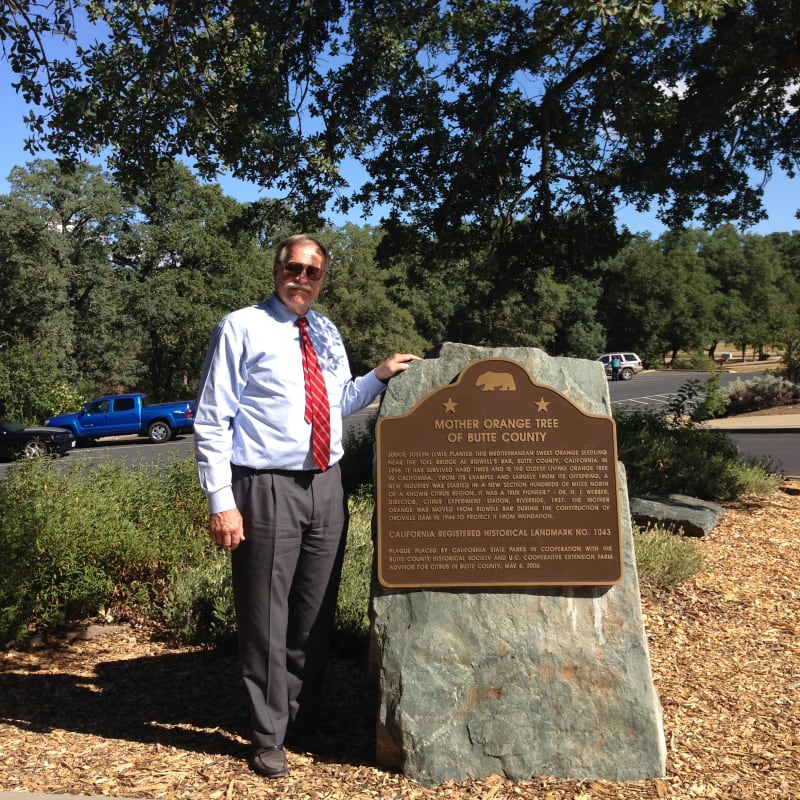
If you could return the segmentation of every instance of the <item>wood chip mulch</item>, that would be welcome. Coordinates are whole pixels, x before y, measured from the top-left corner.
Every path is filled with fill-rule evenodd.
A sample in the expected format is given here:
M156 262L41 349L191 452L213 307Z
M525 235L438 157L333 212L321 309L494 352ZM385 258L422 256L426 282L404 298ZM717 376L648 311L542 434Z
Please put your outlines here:
M727 505L725 515L711 535L699 543L705 559L704 571L674 590L643 598L654 680L663 705L668 757L666 778L616 783L601 781L560 781L546 776L515 783L496 776L426 788L374 764L374 699L360 662L333 659L326 710L344 736L344 754L332 760L290 752L288 777L268 782L250 772L245 762L247 721L242 714L236 658L232 651L173 647L136 628L111 629L89 639L66 639L0 652L0 790L145 798L284 798L318 800L394 798L503 800L522 798L549 800L585 800L607 798L717 798L736 800L800 797L800 481L787 480L771 496Z

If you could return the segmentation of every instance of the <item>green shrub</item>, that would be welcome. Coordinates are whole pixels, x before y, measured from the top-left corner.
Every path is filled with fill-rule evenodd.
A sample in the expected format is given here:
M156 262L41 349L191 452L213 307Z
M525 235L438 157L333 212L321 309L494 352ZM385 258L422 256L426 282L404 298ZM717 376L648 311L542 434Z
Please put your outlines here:
M699 370L708 371L713 369L715 365L705 352L693 352L676 358L670 365L672 369L681 370Z
M679 388L666 407L666 419L675 427L686 426L687 422L698 422L723 416L725 412L725 404L720 385L721 374L719 369L714 369L704 384L698 379L694 378L690 379Z
M632 496L656 492L671 492L687 494L706 500L731 500L759 485L761 494L765 494L772 490L780 480L767 466L741 457L735 443L726 432L677 423L674 419L639 409L617 408L614 412L617 431L618 458L626 467L628 491Z
M104 609L149 614L161 603L170 579L174 572L202 558L210 546L206 533L205 499L198 487L192 460L172 461L160 469L142 466L132 468L114 463L58 465L46 458L14 465L0 485L0 506L5 511L0 519L0 642L19 638L32 628L58 628Z
M800 384L800 336L796 335L794 338L790 338L787 343L785 351L782 358L782 367L779 373L780 376L796 384Z
M56 462L43 458L12 465L0 489L0 642L18 639L34 629L56 629L108 609L114 616L145 615L166 625L175 636L186 642L215 642L230 636L235 628L228 555L207 536L207 501L199 486L193 459L169 461L164 467ZM616 412L619 457L626 467L630 494L669 490L717 500L732 499L741 494L767 494L781 479L762 464L743 461L727 434L674 423L644 411ZM337 642L348 648L365 644L369 623L369 603L373 561L372 430L368 430L349 448L351 463L345 471L349 485L362 487L349 495L351 519L337 612ZM637 547L637 559L644 559L640 571L656 586L668 585L659 572L684 575L683 565L661 564L662 555L647 563L649 542Z
M720 384L721 378L721 371L716 367L711 373L705 384L703 395L695 404L689 414L691 420L697 422L722 417L725 413L725 401Z
M341 461L342 480L346 493L359 492L360 487L371 486L373 482L375 437L375 426L373 422L360 431L348 437L344 443L344 455Z
M370 488L366 487L349 497L350 522L336 614L337 640L350 647L354 640L363 639L369 627L369 600L371 593L371 585L373 558L373 544L372 527L374 503Z
M165 595L162 616L167 628L182 641L194 644L211 643L233 637L236 629L229 555L217 547L199 562L175 572ZM369 600L373 552L372 533L373 499L368 489L362 489L349 497L350 521L336 614L337 640L340 646L352 648L355 642L363 642L369 626Z
M56 414L72 412L81 408L87 403L89 399L64 382L60 382L51 386L43 400L46 405L50 410L48 416L52 416Z
M724 398L727 415L732 415L794 403L800 400L800 386L781 377L769 374L746 381L737 380L726 387Z
M12 337L4 340L3 346L0 350L0 417L14 419L27 424L39 424L49 415L53 414L53 399L59 396L59 390L54 388L60 386L65 366L65 347L52 336L46 341L33 342Z
M633 535L639 583L642 590L658 591L672 587L691 577L702 569L702 556L695 542L658 526L648 526L644 528L633 525Z
M162 617L166 626L179 640L192 644L208 644L235 637L236 628L235 613L231 580L230 555L219 547L207 552L206 557L187 568L174 570L164 598Z
M106 610L118 617L146 615L165 626L177 639L189 643L212 643L231 637L235 630L229 555L216 546L207 534L207 503L198 483L193 459L173 460L161 469L150 466L129 467L113 463L64 465L46 458L14 464L0 484L0 506L5 510L0 520L0 643L20 639L33 630L57 630ZM372 559L372 499L368 488L350 497L351 523L346 549L337 619L340 638L362 637L367 627Z

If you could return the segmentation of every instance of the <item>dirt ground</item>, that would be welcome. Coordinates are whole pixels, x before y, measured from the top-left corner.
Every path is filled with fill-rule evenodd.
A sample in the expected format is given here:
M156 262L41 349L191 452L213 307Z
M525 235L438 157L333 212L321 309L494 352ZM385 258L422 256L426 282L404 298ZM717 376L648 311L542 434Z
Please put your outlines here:
M178 648L154 639L145 629L108 627L98 635L53 641L0 653L0 790L153 798L204 800L247 798L460 800L591 800L605 798L717 798L739 800L800 798L800 481L786 481L771 496L727 505L723 518L712 534L698 544L705 560L702 572L676 589L643 600L654 679L663 707L668 758L665 778L624 783L560 781L543 775L515 783L496 776L426 788L374 764L374 697L360 662L332 659L325 712L343 738L342 756L327 760L289 752L289 776L269 782L251 773L245 762L247 724L243 715L235 654L231 651Z

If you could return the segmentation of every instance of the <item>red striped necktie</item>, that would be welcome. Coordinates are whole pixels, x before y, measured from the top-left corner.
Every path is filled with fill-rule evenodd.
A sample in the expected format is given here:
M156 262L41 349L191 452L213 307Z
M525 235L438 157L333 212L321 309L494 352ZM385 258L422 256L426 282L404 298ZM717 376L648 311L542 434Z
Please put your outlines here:
M307 321L305 317L299 317L296 322L300 332L300 339L306 394L305 421L311 424L312 428L311 438L313 459L317 467L324 472L328 468L330 456L330 406L325 381L307 329Z

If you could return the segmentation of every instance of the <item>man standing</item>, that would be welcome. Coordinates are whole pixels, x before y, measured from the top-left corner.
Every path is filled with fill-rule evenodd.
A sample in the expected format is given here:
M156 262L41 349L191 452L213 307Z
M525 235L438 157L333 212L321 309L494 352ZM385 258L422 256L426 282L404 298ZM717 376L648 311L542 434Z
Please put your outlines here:
M365 376L353 380L339 331L329 319L311 309L331 263L329 253L319 241L302 233L288 238L277 247L274 265L275 293L262 303L227 314L213 331L201 378L194 426L195 451L200 481L209 501L209 532L214 541L232 553L232 573L242 671L249 707L254 746L250 767L268 778L287 774L284 743L314 752L327 747L316 725L327 650L333 629L347 523L347 510L340 473L343 418L369 405L385 388L385 383L419 357L396 353Z
M612 381L620 381L621 358L618 354L614 354L611 359Z

